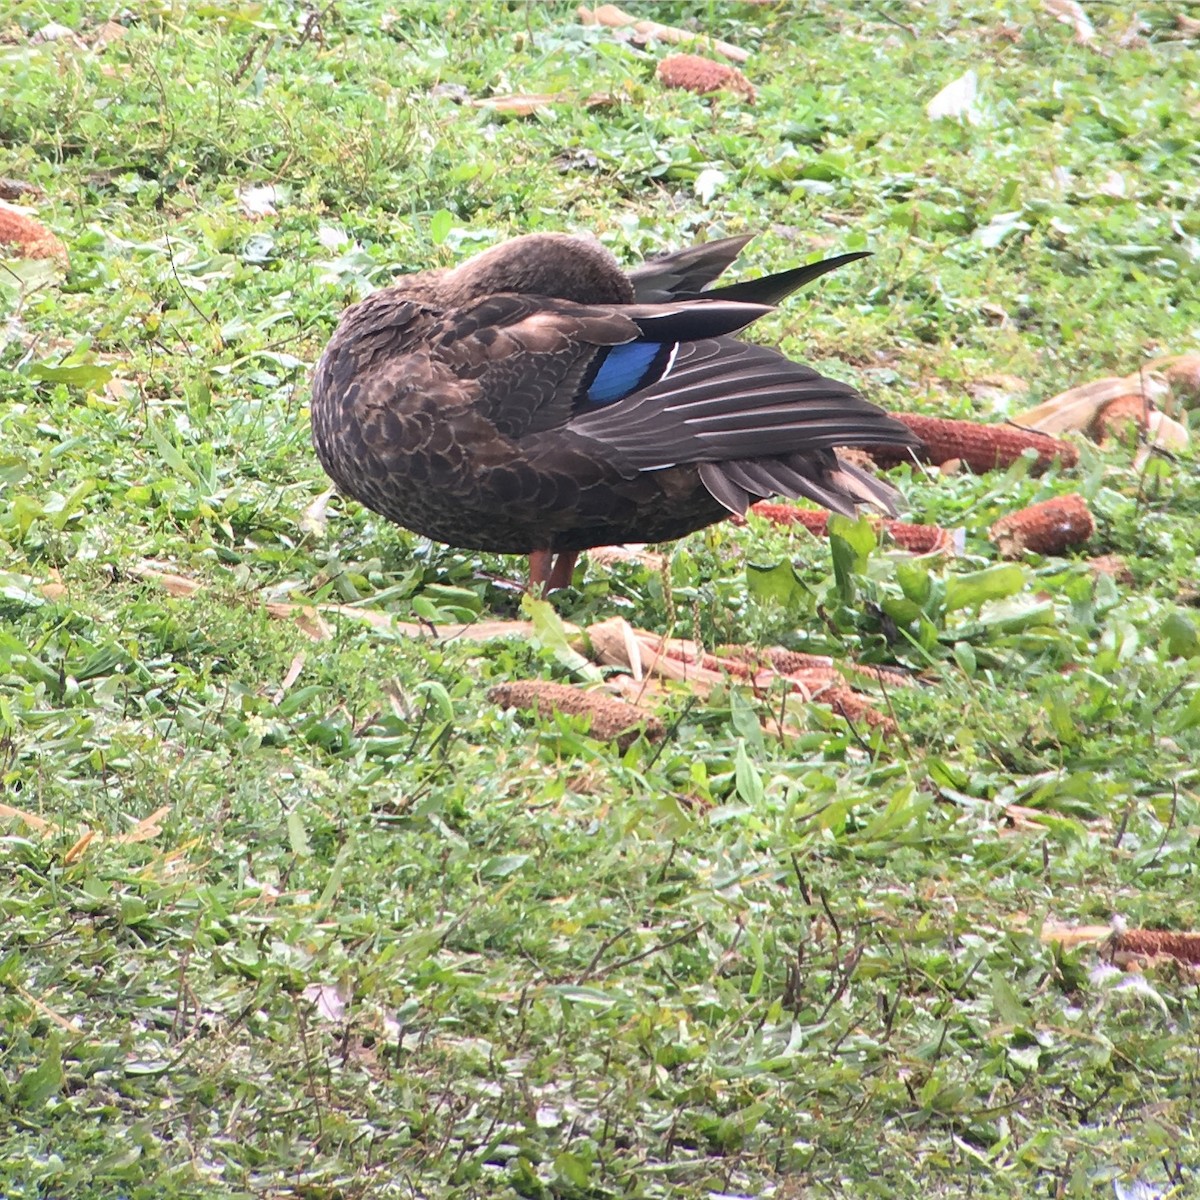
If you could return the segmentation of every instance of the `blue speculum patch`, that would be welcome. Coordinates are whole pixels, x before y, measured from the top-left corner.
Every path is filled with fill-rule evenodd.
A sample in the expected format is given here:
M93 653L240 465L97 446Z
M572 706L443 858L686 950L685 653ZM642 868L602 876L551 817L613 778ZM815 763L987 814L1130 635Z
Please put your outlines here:
M611 348L602 362L586 392L586 399L593 404L602 405L614 402L659 379L670 357L671 345L657 342L632 342Z

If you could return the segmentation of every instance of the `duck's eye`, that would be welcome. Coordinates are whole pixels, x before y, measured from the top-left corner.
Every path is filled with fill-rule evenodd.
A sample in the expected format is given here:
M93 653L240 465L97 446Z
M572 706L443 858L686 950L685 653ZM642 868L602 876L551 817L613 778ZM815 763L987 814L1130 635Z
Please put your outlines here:
M635 341L610 348L598 357L585 388L585 398L592 405L605 405L619 400L662 379L668 373L679 343Z

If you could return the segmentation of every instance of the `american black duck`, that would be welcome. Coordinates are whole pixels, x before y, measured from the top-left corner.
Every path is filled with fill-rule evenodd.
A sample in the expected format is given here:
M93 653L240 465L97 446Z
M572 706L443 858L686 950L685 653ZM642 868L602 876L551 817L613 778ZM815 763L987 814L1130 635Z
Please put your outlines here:
M454 268L415 273L349 307L318 363L312 388L312 438L321 463L340 490L405 528L457 547L530 556L530 583L551 590L568 584L578 552L601 544L675 540L772 495L805 497L843 514L866 502L894 512L892 488L835 455L834 446L914 444L914 435L854 390L772 350L732 337L796 288L862 254L849 254L765 277L708 289L750 238L724 239L653 259L626 273L608 251L589 239L537 233L507 241Z

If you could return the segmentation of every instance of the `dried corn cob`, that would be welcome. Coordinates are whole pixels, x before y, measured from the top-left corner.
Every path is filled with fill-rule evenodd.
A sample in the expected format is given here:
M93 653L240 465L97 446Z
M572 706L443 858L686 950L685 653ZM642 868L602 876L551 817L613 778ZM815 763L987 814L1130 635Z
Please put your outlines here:
M1114 934L1110 944L1113 957L1124 956L1143 958L1169 957L1184 963L1200 966L1200 933L1193 932L1181 933L1135 929Z
M747 680L760 687L769 687L773 680L784 676L800 684L807 690L819 689L841 681L832 658L794 653L778 648L760 651L743 645L723 647L720 656L675 644L666 644L662 650L665 656L729 676ZM777 665L776 656L787 666Z
M1158 359L1146 365L1150 369L1162 372L1169 388L1170 398L1176 405L1185 408L1193 408L1200 404L1200 352L1190 352ZM1172 407L1164 402L1164 407Z
M915 686L915 680L903 671L888 668L836 660L828 656L808 654L779 647L767 647L761 650L735 645L720 648L722 655L745 663L767 665L781 675L796 676L808 672L825 672L831 680L847 673L890 685L908 687Z
M625 546L594 547L588 551L588 559L590 563L608 567L622 563L633 563L640 564L652 571L662 571L666 565L667 559L665 555L641 549L636 549Z
M711 49L736 62L745 62L750 56L748 51L724 41L712 38L707 35L664 25L652 20L638 18L626 13L613 4L605 4L593 10L581 5L576 12L582 24L587 25L599 24L614 28L630 27L643 38L649 38L673 44L699 44Z
M1146 429L1148 422L1149 408L1147 400L1139 394L1128 394L1109 402L1097 415L1092 432L1096 440L1103 441L1109 438L1126 436L1131 425L1140 430Z
M738 645L721 647L722 654L730 658L762 666L767 666L782 674L790 674L807 670L818 670L833 671L836 661L830 656L808 654L789 650L779 647L767 647L760 650Z
M813 702L827 704L835 714L839 715L852 724L864 722L870 726L880 728L884 733L893 734L898 731L896 722L890 717L876 709L859 695L843 685L833 685L812 693Z
M65 265L68 257L64 244L41 223L19 211L0 203L0 245L9 246L20 256L32 259L51 259Z
M657 77L664 86L704 94L722 90L729 91L741 96L750 103L754 103L756 96L754 87L743 73L737 68L693 54L678 54L665 57L659 62L656 72Z
M1192 353L1179 356L1166 370L1166 376L1173 395L1184 408L1191 408L1200 403L1200 353Z
M953 542L951 534L939 526L910 524L894 520L884 520L878 523L899 547L915 554L952 552ZM789 504L768 502L758 502L750 507L755 514L779 525L801 524L816 536L826 536L829 513L823 510L802 509Z
M846 661L841 663L839 668L843 675L856 676L889 686L912 688L918 686L918 681L911 675L897 669Z
M793 661L798 669L785 673L761 665L761 655L753 649L733 647L721 655L707 653L695 643L685 639L666 639L630 627L622 618L612 618L589 627L588 636L600 662L629 667L637 678L653 675L686 683L697 695L706 696L712 688L727 682L732 676L762 691L782 679L805 700L827 704L851 722L862 721L894 733L896 724L847 687L830 658L796 655ZM784 663L791 652L775 650Z
M875 461L869 453L857 447L844 447L837 447L837 455L840 460L868 471L873 471L876 465Z
M831 659L823 660L818 656L801 655L778 648L767 654L792 668L786 671L777 665L755 669L756 651L746 647L732 647L729 656L701 655L699 661L703 668L752 681L756 688L765 689L778 680L784 680L795 690L802 693L806 702L815 702L829 705L834 712L852 722L861 722L880 727L890 734L896 731L896 723L847 686ZM678 650L667 649L665 653L672 657L680 657Z
M914 414L897 414L897 418L924 441L924 447L911 450L892 447L863 446L879 466L890 466L909 460L912 455L937 465L958 459L973 471L979 472L1008 467L1030 448L1037 452L1036 470L1046 469L1056 458L1066 467L1072 467L1078 462L1078 452L1072 445L1048 435L1008 426L938 418Z
M558 711L574 715L588 715L592 717L591 736L601 740L615 740L621 749L627 748L642 730L651 741L660 738L664 732L662 724L658 719L621 700L572 686L540 680L525 680L496 685L487 692L488 699L501 706L532 710L546 716Z
M1044 501L1003 517L992 526L988 536L997 546L1003 558L1015 558L1028 551L1047 555L1060 554L1089 540L1095 532L1095 522L1083 498L1075 493Z
M689 653L687 649L677 644L668 643L663 646L662 653L666 657L700 667L708 671L715 671L747 679L752 678L756 671L747 663L705 652Z

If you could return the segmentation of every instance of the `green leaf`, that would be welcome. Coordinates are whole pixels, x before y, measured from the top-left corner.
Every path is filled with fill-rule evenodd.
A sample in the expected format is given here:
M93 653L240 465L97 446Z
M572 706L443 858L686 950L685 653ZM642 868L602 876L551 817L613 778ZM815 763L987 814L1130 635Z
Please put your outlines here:
M745 570L748 590L751 595L760 600L774 602L790 608L801 605L810 599L810 593L798 575L790 559L784 559L774 565L766 566L747 563Z
M421 593L440 608L448 610L458 609L467 611L472 614L478 614L482 608L482 602L478 594L470 589L454 586L435 583L431 583L424 586Z
M434 626L446 623L448 615L425 595L417 595L412 598L411 605L414 615Z
M1015 1026L1025 1026L1031 1024L1031 1017L1029 1011L1019 998L1006 977L999 972L995 972L992 977L992 1006L998 1020L1003 1024Z
M29 464L24 456L0 455L0 487L13 487L24 479L29 472Z
M1177 733L1200 726L1200 688L1193 692L1187 705L1173 729Z
M742 800L754 807L760 806L764 798L764 790L760 774L748 756L744 740L739 738L735 758L735 785L737 793Z
M1025 570L1017 564L1001 564L975 572L950 577L946 582L945 597L945 608L949 612L964 608L980 608L986 601L1006 598L1020 591L1025 581Z
M927 797L917 795L912 788L905 786L893 793L884 809L870 821L861 834L864 847L871 842L894 843L901 840L898 836L919 820L928 809Z
M979 620L966 624L956 632L956 636L963 638L975 637L996 638L1054 625L1057 616L1053 600L1038 600L1031 597L1014 597L1007 600L994 602Z
M31 608L42 607L46 602L46 598L37 591L38 585L31 577L0 571L0 598Z
M21 971L22 961L20 952L14 948L7 953L0 961L0 984L6 985L19 983L23 975ZM11 845L13 839L6 839L7 843Z
M730 709L731 723L739 736L757 751L761 751L764 747L763 734L757 709L746 697L741 689L734 688L730 693Z
M977 658L973 648L968 642L958 641L953 644L953 652L956 663L967 676L972 677L976 674L977 666Z
M1075 721L1073 698L1060 688L1044 697L1044 708L1055 736L1062 745L1071 745L1078 741L1079 736Z
M8 256L18 252L15 247L0 247L0 261L3 265L0 271L0 294L16 296L24 292L31 292L54 282L59 272L59 267L55 260L47 258L32 259ZM0 333L0 346L4 345L4 335Z
M443 208L434 213L430 221L430 237L434 244L440 246L445 242L453 226L454 216L449 210Z
M324 910L335 899L340 891L346 868L349 862L352 852L354 843L348 840L340 849L318 901L318 910Z
M453 702L446 687L437 680L424 680L415 689L416 693L427 697L436 707L441 720L449 722L454 720L455 714Z
M28 376L35 380L48 383L61 384L90 391L97 391L115 375L113 367L97 363L81 362L60 364L38 363L30 365L27 369Z
M306 831L302 820L297 811L293 810L287 814L286 825L290 847L292 851L297 857L304 858L309 857L311 852Z
M896 566L896 578L905 597L917 605L924 606L929 599L933 589L933 583L927 564L914 559L899 560Z
M554 1169L558 1176L571 1187L577 1189L586 1189L590 1186L592 1173L589 1163L579 1155L564 1151L556 1156L554 1160Z
M828 525L836 588L843 605L853 605L856 594L855 576L865 576L870 554L877 546L877 535L871 523L863 516L855 520L836 514L831 514Z
M905 626L917 620L922 614L922 610L918 603L903 596L897 596L893 594L886 594L880 598L880 605L886 615L901 626Z
M545 988L547 994L556 995L563 1000L594 1008L603 1009L610 1008L618 1002L618 998L599 988L567 984L563 985L552 985Z
M1189 659L1200 654L1200 631L1192 620L1183 612L1176 610L1167 616L1161 628L1160 636L1165 645L1168 657Z
M558 662L580 678L592 681L600 681L603 677L602 672L582 654L571 646L562 620L549 601L531 598L527 593L522 600L522 610L532 623L534 643L552 654Z
M185 459L180 451L166 436L164 432L152 415L147 413L147 424L153 443L160 457L167 466L196 486L200 485L199 475Z
M1036 1043L1022 1047L1010 1046L1006 1052L1009 1061L1024 1071L1035 1071L1039 1068L1041 1060L1041 1049Z
M47 1037L45 1055L37 1066L22 1075L17 1086L17 1101L20 1106L31 1110L42 1108L50 1098L59 1092L64 1082L64 1075L62 1067L60 1040L52 1031Z
M751 999L756 999L761 993L766 970L766 962L763 945L762 938L754 929L747 928L746 932L750 956L754 964L754 971L746 990L746 995Z
M975 237L985 249L994 249L1014 234L1028 232L1032 227L1028 222L1021 220L1022 212L1006 212L995 215L987 224L976 231Z
M50 519L50 523L54 529L59 531L63 530L73 515L82 510L84 499L95 490L96 484L94 479L87 478L80 481L62 500L57 509L47 505L46 514Z
M511 854L495 856L484 862L480 869L480 877L494 879L504 879L520 870L530 861L531 856L527 854Z

